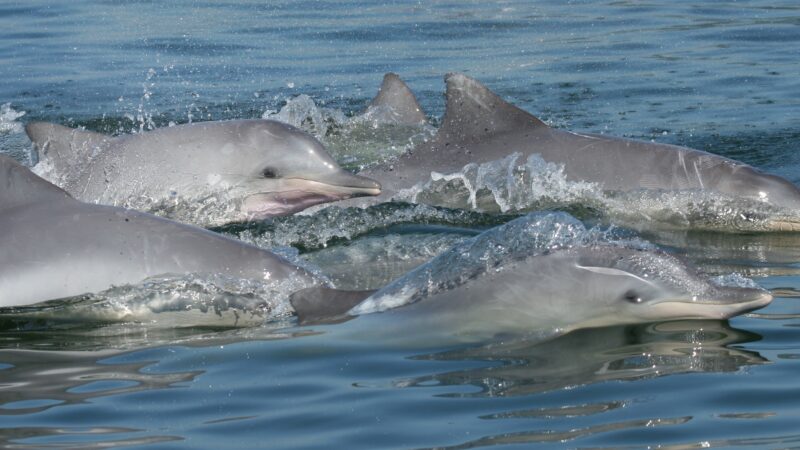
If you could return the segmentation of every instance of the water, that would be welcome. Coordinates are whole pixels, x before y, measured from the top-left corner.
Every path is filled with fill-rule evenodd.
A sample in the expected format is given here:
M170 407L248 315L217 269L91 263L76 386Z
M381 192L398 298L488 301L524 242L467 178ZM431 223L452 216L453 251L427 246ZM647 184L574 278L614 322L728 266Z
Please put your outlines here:
M735 158L799 182L800 94L798 72L800 9L794 2L501 2L240 2L131 2L83 1L55 3L37 0L0 6L0 151L30 163L29 143L21 128L27 121L44 120L111 133L136 132L176 123L214 119L272 117L293 121L319 136L343 165L356 169L392 157L425 136L426 130L374 129L353 119L366 106L387 70L397 72L408 82L435 125L442 112L443 73L461 71L556 127L686 145ZM777 295L770 307L728 322L672 322L578 331L545 343L522 339L432 350L390 349L377 343L337 340L335 324L298 334L288 321L244 328L191 322L179 328L153 322L27 321L23 331L11 315L0 316L0 445L13 448L126 446L164 448L320 448L469 448L487 446L595 448L696 447L786 448L799 446L798 403L800 237L790 234L734 234L676 230L644 233L645 237L686 258L711 276L746 275ZM360 212L338 210L219 230L316 265L342 287L375 288L481 230L516 217L395 204Z

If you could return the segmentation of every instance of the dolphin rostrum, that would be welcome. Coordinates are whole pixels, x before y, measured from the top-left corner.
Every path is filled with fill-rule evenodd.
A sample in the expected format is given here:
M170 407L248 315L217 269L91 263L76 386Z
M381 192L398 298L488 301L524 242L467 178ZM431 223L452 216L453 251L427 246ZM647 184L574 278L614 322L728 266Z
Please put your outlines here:
M701 277L680 260L641 241L623 242L603 239L586 230L579 221L565 213L532 213L465 241L377 291L339 291L321 287L313 287L294 293L290 299L301 324L340 322L365 314L363 327L355 325L360 334L366 328L389 339L448 340L483 340L498 334L538 334L550 336L579 328L684 319L724 319L770 304L772 295L747 283L720 284Z
M293 279L302 285L317 282L311 274L268 251L199 228L143 213L116 207L85 203L75 199L61 189L40 178L11 158L0 155L0 281L0 307L19 306L102 291L115 286L136 283L153 276L168 274L220 274L236 278L268 281Z
M339 167L318 141L306 133L287 124L270 120L233 120L189 124L158 129L154 131L117 137L41 122L27 124L26 131L38 151L39 161L34 171L83 201L138 209L205 226L290 214L316 204L358 196L378 195L381 185L365 177L352 174Z
M545 162L561 165L567 181L595 183L600 192L619 193L646 191L653 192L688 191L715 192L735 198L745 198L777 207L800 211L800 188L781 177L765 173L744 163L706 152L678 146L554 129L527 112L508 103L475 80L461 74L447 74L446 79L446 112L436 136L393 161L364 170L361 174L380 181L384 189L379 197L362 202L352 201L343 204L369 204L398 197L399 193L432 179L432 173L449 174L459 172L469 164L486 164L518 153L525 157L539 155ZM800 221L781 219L769 221L765 228L776 231L800 230Z

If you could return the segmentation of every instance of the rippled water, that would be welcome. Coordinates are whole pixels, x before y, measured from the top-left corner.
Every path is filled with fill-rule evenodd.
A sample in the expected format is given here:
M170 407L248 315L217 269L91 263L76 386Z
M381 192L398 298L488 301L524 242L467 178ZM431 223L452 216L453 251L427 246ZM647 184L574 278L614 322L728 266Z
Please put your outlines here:
M144 322L57 320L62 303L50 305L57 313L28 321L5 313L0 319L0 445L14 448L135 446L161 448L468 448L500 445L598 448L795 447L800 445L797 374L799 367L800 236L789 234L736 234L676 230L643 232L645 237L688 259L708 275L743 274L774 293L776 300L767 308L729 321L685 321L583 330L548 341L517 339L430 350L388 348L379 342L355 342L337 337L349 324L314 327L314 332L290 329L291 321L236 328L194 318L187 323L153 317ZM0 3L0 151L30 164L30 145L21 127L31 120L45 120L110 133L141 131L176 123L214 119L274 117L302 126L323 140L343 166L356 169L397 155L434 131L371 126L355 119L376 92L384 72L396 71L409 83L435 126L443 111L443 73L458 71L480 80L501 96L559 128L676 143L733 157L800 183L800 77L800 7L793 2L465 2L217 2L84 1L58 2ZM343 288L375 288L488 227L506 222L517 215L391 204L362 211L331 209L313 215L276 219L258 225L225 227L217 230L316 266ZM158 288L203 292L191 279ZM582 217L596 217L578 206L567 208Z

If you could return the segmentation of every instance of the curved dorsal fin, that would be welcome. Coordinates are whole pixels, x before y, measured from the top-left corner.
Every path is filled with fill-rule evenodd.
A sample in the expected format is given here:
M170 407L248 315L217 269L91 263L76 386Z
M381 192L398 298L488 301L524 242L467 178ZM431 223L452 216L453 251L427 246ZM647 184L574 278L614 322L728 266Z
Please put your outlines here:
M9 157L0 155L0 210L31 203L49 200L72 199L66 192L34 174L30 170Z
M381 121L406 125L419 125L426 122L426 117L415 96L405 83L401 80L397 74L391 73L387 73L384 77L382 84L378 92L366 109L365 113Z
M38 156L38 160L53 169L58 173L67 173L73 167L82 167L99 152L103 150L112 137L106 135L44 122L32 122L25 126L27 135L33 143Z
M462 74L456 73L450 73L445 76L446 90L446 109L442 124L438 133L450 142L470 142L488 134L493 134L525 127L548 127L544 122L527 112L507 102L477 81Z

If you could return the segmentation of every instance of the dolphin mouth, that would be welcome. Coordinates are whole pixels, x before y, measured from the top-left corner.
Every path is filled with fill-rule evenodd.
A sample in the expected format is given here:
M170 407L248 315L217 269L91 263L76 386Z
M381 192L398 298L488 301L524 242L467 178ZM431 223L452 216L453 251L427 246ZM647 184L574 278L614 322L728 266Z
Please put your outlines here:
M653 306L659 309L671 309L671 314L683 318L701 318L726 319L762 308L770 304L773 299L772 294L763 290L751 288L727 288L720 291L718 295L697 299L671 299L662 301Z
M374 196L381 194L380 184L368 178L349 174L348 180L355 180L355 185L342 185L330 184L298 178L287 180L291 187L287 186L286 190L253 194L245 198L243 203L242 208L248 220L260 220L271 217L289 215L303 210L315 205L343 200L355 197Z

